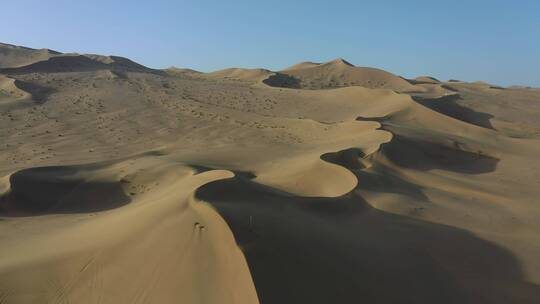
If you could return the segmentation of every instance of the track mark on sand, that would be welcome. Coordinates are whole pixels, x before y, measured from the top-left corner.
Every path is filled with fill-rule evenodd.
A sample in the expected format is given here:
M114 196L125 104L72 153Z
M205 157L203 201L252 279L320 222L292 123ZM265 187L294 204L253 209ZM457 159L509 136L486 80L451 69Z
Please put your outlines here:
M79 272L82 273L86 271L90 265L94 262L95 258L95 256L92 256L87 262L80 270Z

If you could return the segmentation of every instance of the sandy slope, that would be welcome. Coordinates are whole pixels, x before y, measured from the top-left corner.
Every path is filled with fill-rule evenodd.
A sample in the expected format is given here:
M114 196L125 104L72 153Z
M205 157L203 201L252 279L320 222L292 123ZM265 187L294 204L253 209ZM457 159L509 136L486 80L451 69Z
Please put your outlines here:
M478 83L439 82L427 77L408 81L381 70L354 67L342 59L325 64L303 63L279 72L258 69L229 69L207 74L185 69L152 70L120 57L58 54L53 58L1 70L0 89L0 246L0 303L354 303L536 303L540 295L539 187L540 181L540 140L537 133L539 90L530 89L501 89ZM285 88L282 81L314 81L315 87Z
M19 67L31 64L36 62L43 61L62 53L47 49L34 49L2 43L0 43L0 68L10 68Z
M16 83L15 79L7 77L4 75L0 75L0 103L5 102L6 103L10 101L18 101L22 99L25 99L31 96L29 93L19 88L19 87Z

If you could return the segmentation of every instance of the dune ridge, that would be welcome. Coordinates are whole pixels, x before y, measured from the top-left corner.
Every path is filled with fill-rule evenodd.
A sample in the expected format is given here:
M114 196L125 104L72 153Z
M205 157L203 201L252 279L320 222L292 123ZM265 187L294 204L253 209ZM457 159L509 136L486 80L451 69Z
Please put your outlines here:
M278 73L295 79L298 83L290 86L300 88L313 89L334 88L348 86L360 86L370 88L378 88L391 89L397 91L415 91L419 89L399 77L385 71L373 68L363 67L357 67L342 58L337 59L321 64L311 64L301 63ZM287 86L287 82L285 84L269 80L267 84L278 86Z
M55 51L47 49L35 49L3 43L0 43L0 68L14 68L23 66L31 64L37 62L42 61L61 54L60 52Z

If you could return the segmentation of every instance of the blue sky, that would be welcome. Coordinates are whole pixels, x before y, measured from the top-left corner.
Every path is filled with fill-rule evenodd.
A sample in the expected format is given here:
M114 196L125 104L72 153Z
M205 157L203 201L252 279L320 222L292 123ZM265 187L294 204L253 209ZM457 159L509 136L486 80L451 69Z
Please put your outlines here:
M125 56L152 68L162 68L170 66L187 67L203 71L210 71L230 67L262 67L278 70L301 61L324 62L340 56L357 65L377 67L408 77L429 75L444 79L483 80L501 85L519 84L540 87L540 1L484 1L480 0L460 1L415 0L403 1L279 1L212 1L208 0L188 1L177 0L129 1L109 1L11 0L2 4L0 35L1 42L40 48L44 47L62 51Z

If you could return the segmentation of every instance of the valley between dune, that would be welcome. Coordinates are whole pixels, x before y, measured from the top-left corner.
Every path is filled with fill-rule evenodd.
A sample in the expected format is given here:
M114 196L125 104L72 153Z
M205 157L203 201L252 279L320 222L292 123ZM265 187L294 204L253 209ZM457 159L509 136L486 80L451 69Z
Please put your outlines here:
M358 67L341 58L325 63L304 62L280 71L235 68L209 73L177 68L154 70L122 57L62 53L0 44L0 259L0 303L538 303L540 296L540 161L540 90L532 88L503 88L480 82L442 81L429 77L406 79L378 69Z

